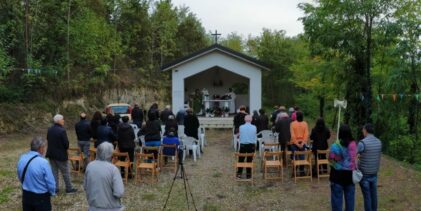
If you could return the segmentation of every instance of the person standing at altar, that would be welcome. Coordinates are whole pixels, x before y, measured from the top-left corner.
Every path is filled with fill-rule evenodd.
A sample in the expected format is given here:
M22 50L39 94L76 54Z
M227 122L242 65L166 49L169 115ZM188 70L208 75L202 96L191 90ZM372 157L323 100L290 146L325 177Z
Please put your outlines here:
M243 106L240 106L239 110L241 111L235 115L234 118L234 134L238 134L239 132L239 127L244 124L245 124L245 119L244 119L247 114L246 111L246 107L242 105Z

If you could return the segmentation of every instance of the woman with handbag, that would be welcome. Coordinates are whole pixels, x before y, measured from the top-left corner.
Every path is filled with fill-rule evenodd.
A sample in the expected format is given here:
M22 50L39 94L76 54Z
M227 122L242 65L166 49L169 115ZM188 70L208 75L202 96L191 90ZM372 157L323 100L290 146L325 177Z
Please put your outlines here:
M342 211L343 198L345 198L345 211L353 211L355 202L355 186L353 182L353 172L356 168L356 164L357 146L355 140L353 139L350 127L347 125L341 125L339 132L339 139L331 146L330 151L329 158L331 169L330 173L331 201L332 211Z

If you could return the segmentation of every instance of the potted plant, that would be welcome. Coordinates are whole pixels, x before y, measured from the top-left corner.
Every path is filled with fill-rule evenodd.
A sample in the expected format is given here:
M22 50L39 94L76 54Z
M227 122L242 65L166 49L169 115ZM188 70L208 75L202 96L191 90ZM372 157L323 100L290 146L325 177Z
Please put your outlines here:
M213 110L211 108L207 108L206 111L206 117L210 117L213 112Z
M229 116L229 107L224 107L223 111L224 109L224 116L227 117Z

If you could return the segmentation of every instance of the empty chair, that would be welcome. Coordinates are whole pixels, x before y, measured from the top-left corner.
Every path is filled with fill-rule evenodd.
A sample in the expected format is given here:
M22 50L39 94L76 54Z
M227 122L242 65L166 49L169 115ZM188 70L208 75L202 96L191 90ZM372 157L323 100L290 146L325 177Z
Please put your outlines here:
M329 162L328 160L329 150L317 150L316 159L316 168L318 180L319 182L320 177L329 177L329 172L328 168Z
M80 150L80 148L69 148L68 151L68 160L70 161L72 168L71 167L71 172L75 172L79 175L81 173L83 162L83 155Z
M89 151L89 157L90 155L89 160L92 161L96 159L96 153L97 149L95 148L90 148Z
M270 130L263 130L258 133L257 134L257 139L259 146L259 154L260 158L262 155L263 150L264 152L262 145L263 142L273 143L274 141L274 136L272 131Z
M127 185L129 174L131 174L131 163L130 161L128 152L114 152L113 155L113 159L112 161L114 165L121 168L122 166L124 169L124 180Z
M277 151L275 152L264 152L262 164L263 171L263 175L264 179L268 180L272 179L276 180L277 179L281 179L283 183L283 163L282 158L283 152L281 151ZM268 174L273 173L269 171L272 169L278 170L275 173L279 174L277 176L269 177Z
M179 138L181 138L185 136L184 129L185 129L184 125L178 125L178 133L177 131Z
M135 179L136 183L146 181L144 178L149 172L151 176L150 182L157 182L158 180L158 175L159 173L158 168L158 164L152 153L148 154L140 153L136 153L136 164L135 166L136 170Z
M183 144L184 148L185 146L183 156L183 160L185 160L186 154L189 153L190 150L192 150L194 160L196 163L196 156L197 154L200 158L200 150L198 145L198 141L193 137L192 137L187 136L182 139Z
M293 156L292 164L293 170L294 182L296 182L297 178L308 178L312 181L312 164L311 160L312 152L310 151L294 151ZM301 167L302 165L304 172L300 172L300 175L297 175L297 168Z
M198 135L201 148L203 150L206 144L205 135L206 129L202 126L201 125L198 129Z

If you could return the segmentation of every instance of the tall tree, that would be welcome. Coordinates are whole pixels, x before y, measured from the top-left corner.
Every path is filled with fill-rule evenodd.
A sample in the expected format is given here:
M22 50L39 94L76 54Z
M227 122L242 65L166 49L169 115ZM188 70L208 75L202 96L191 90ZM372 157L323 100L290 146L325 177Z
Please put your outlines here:
M326 47L338 50L343 58L350 66L345 69L348 76L346 82L347 85L345 97L349 102L349 108L346 113L345 120L359 126L366 122L371 122L372 106L372 83L371 74L373 49L375 41L373 36L379 28L378 25L385 19L389 17L395 6L393 0L363 0L353 1L349 0L341 1L319 0L316 5L308 4L300 4L300 8L305 11L305 17L302 18L306 35L310 38L310 43L319 43Z

